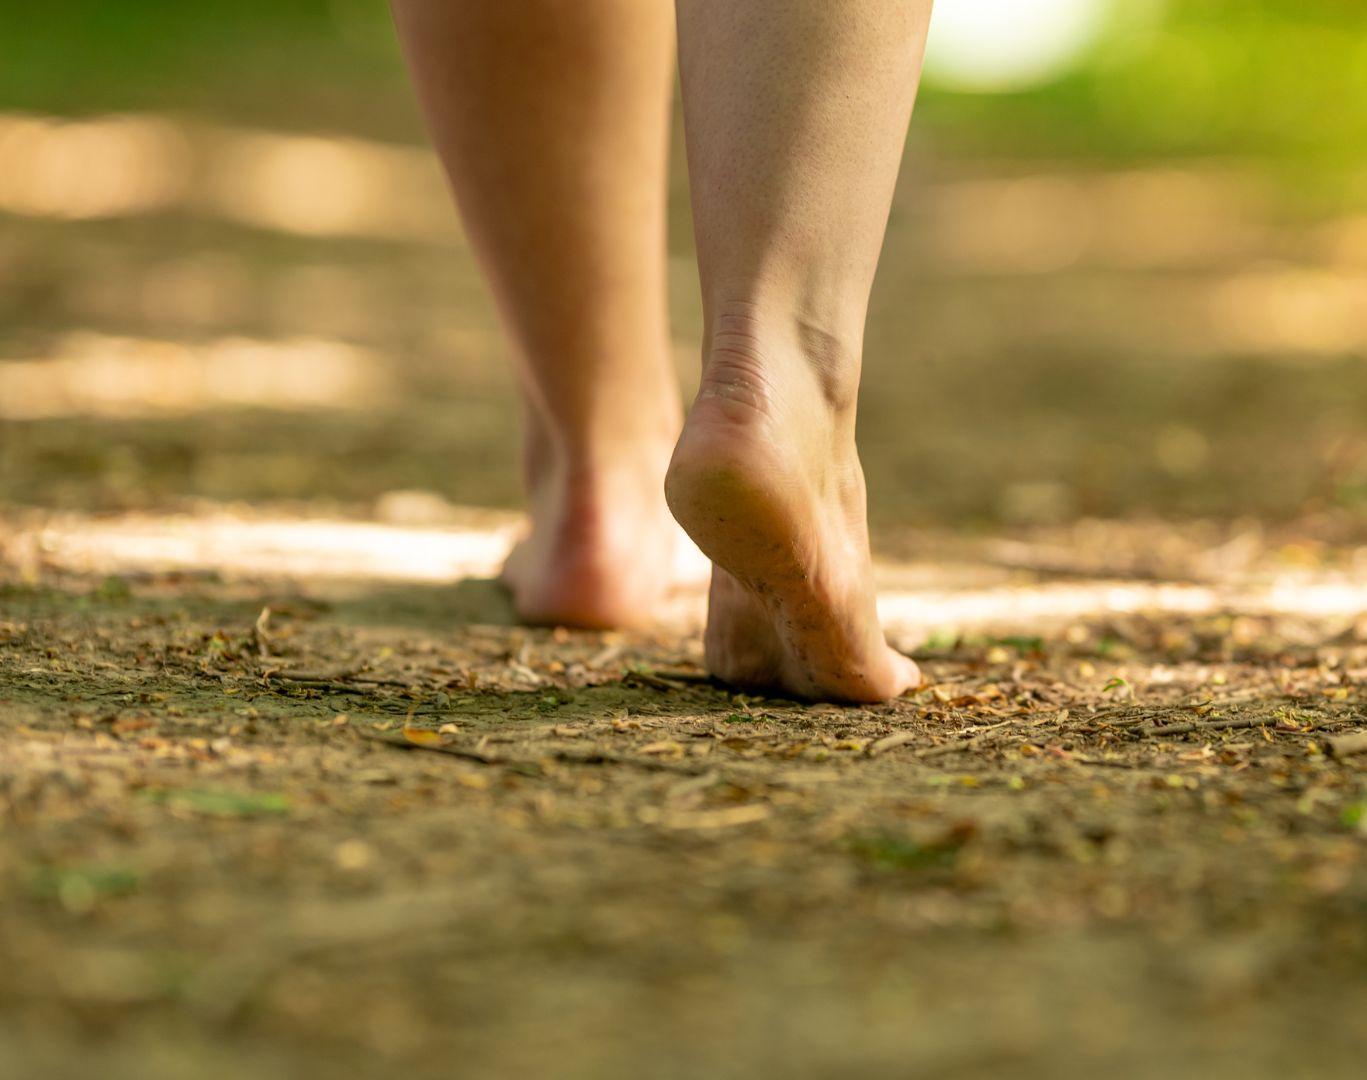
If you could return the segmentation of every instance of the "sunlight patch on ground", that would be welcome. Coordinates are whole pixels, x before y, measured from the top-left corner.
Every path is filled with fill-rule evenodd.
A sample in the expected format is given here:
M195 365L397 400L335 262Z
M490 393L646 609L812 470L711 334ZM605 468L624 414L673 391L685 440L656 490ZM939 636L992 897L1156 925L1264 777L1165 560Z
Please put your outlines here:
M0 362L0 420L34 420L86 416L127 419L185 414L221 407L259 407L297 410L370 407L391 397L392 385L377 357L367 349L342 342L318 339L267 341L228 337L198 344L77 332L60 339L53 356Z
M83 221L185 209L263 229L310 236L354 236L450 244L457 236L455 216L435 157L426 149L346 137L250 131L174 121L153 115L112 115L77 121L26 114L0 114L0 211L18 215Z
M33 555L49 565L99 573L179 571L213 571L235 577L342 578L397 582L451 582L466 577L489 577L498 571L521 524L513 518L498 526L420 528L341 520L258 517L243 519L225 513L199 517L61 518L32 533L12 537L7 547L11 555L27 539Z
M1230 278L1211 291L1211 315L1229 350L1264 350L1334 355L1362 348L1367 342L1367 273L1338 273L1324 269L1289 266L1253 269Z
M80 122L19 114L0 114L0 210L13 214L78 220L132 215L163 210L184 200L192 185L193 151L182 130L174 122L151 116L108 116Z
M1219 587L1178 583L1120 583L1103 581L1010 586L987 590L933 591L879 594L879 613L891 634L942 628L968 628L1001 624L1026 625L1030 623L1137 614L1201 616L1230 611L1255 615L1285 615L1311 617L1356 617L1367 609L1367 585L1345 581L1311 582L1299 578L1259 585L1251 583Z
M210 571L241 579L269 578L450 584L466 578L495 577L523 524L517 515L453 508L468 523L429 527L340 520L240 516L229 513L159 517L131 515L112 519L63 514L32 525L14 525L4 531L0 563L20 574L37 566L87 573L141 573L171 571ZM1038 624L1137 613L1196 616L1223 612L1353 619L1367 611L1367 584L1349 575L1301 571L1267 575L1233 575L1223 584L1096 580L1026 583L1005 580L998 569L984 566L975 586L962 567L884 563L879 577L886 582L917 580L921 588L884 588L878 608L891 637L906 640L935 631ZM706 610L701 584L680 598L671 613L680 622L699 622ZM965 582L957 587L943 587L949 581Z
M426 149L388 145L355 138L308 136L252 132L223 132L216 134L206 168L204 188L199 198L204 207L227 219L255 227L311 236L355 235L391 239L430 241L454 239L455 214L433 155Z
M1262 223L1269 211L1267 195L1241 170L1211 164L1088 173L1060 171L1001 178L965 179L935 184L909 199L923 219L920 224L926 242L945 269L963 273L1047 274L1082 266L1132 270L1210 266L1251 257L1266 249L1269 229Z

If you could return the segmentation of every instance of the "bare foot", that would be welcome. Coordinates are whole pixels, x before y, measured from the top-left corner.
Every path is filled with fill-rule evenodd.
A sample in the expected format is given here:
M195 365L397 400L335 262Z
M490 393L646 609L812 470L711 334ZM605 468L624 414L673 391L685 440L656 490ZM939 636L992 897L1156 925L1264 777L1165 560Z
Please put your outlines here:
M662 463L651 464L637 460L572 478L559 468L534 483L529 494L531 529L511 552L500 576L511 591L518 616L526 623L597 629L646 627L658 621L671 594L683 586L701 584L700 565L706 562L669 514L661 489Z
M854 446L853 393L837 393L795 348L786 358L767 354L744 332L727 333L722 323L697 398L669 467L665 490L671 511L714 564L705 644L708 667L718 678L742 687L778 689L803 698L871 703L892 698L920 683L917 665L888 646L877 620L866 524L864 479Z

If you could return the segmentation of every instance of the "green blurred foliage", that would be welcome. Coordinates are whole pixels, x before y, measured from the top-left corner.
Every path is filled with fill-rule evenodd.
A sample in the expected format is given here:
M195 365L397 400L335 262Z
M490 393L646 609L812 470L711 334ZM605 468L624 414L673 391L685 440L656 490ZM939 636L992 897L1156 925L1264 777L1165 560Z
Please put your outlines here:
M965 95L927 91L920 120L933 123L938 136L961 149L1016 155L1140 157L1221 153L1269 157L1311 157L1323 163L1357 162L1367 144L1367 5L1357 0L1176 0L1160 5L1151 0L1118 0L1107 30L1095 49L1073 73L1050 85L1005 95Z
M229 120L285 126L334 126L402 137L419 137L403 80L387 5L380 0L237 0L220 4L197 4L174 0L56 0L52 3L0 0L0 34L6 61L0 65L0 107L73 114L114 110L166 109L201 112Z
M1360 0L1116 0L1106 34L1073 73L1048 85L1008 94L964 94L926 88L918 121L950 150L995 155L1116 159L1220 153L1303 160L1329 165L1356 162L1367 142L1367 5ZM0 71L0 106L62 112L144 108L203 110L228 119L298 126L341 125L396 137L418 137L385 4L377 0L235 0L230 4L199 5L175 0L63 0L48 4L3 0L0 27L7 45Z

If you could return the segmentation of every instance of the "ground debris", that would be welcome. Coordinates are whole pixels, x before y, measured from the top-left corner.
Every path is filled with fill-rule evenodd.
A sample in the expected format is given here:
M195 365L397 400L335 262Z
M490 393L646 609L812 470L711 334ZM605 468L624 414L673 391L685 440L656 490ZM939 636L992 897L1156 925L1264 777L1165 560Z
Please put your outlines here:
M1296 1015L1307 987L1322 985L1339 1008L1358 1000L1339 972L1367 958L1354 913L1367 901L1362 713L1367 647L1335 625L1261 617L1151 621L1136 616L955 638L926 651L930 688L882 706L846 708L729 692L701 675L683 637L583 634L454 621L440 604L391 609L373 598L313 600L266 583L146 582L100 594L98 580L59 580L0 616L0 871L0 987L0 997L63 1026L155 1007L191 1030L317 1041L335 1038L335 1017L383 1016L386 1032L411 1023L416 1047L444 1038L454 1016L510 993L527 1008L563 989L569 1004L628 985L645 963L664 988L726 972L724 1001L749 991L800 1003L812 964L836 985L890 962L916 979L937 964L934 986L970 986L972 1008L992 989L1031 1003L1057 990L1040 972L1068 969L1079 986L1123 976L1129 1002L1172 1001L1173 982L1153 958L1183 956L1239 928L1293 943L1272 966L1296 993L1257 982L1257 993Z

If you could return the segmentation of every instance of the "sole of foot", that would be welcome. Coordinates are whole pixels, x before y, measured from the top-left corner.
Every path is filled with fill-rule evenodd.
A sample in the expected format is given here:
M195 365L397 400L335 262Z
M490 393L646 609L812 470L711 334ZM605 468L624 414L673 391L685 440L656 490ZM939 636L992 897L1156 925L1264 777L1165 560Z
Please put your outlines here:
M712 359L665 478L666 497L673 515L714 564L705 647L709 669L720 679L737 687L779 692L804 699L868 704L892 699L921 683L915 663L888 646L879 625L866 528L864 481L852 441L835 434L841 425L822 419L816 388L801 386L776 404L773 383L745 359Z

